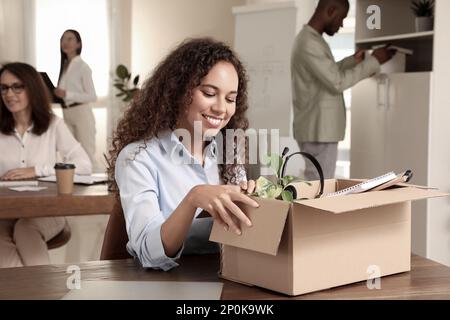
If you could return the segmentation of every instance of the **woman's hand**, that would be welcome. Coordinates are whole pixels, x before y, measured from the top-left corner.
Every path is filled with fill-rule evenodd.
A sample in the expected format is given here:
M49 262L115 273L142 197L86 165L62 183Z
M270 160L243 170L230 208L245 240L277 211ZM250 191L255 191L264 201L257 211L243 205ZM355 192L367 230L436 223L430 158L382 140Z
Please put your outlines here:
M36 177L35 169L34 167L30 167L28 168L20 168L7 171L4 175L0 177L0 180L20 180L34 178Z
M246 195L241 192L241 186L223 185L201 185L193 188L190 193L190 200L193 206L200 208L206 211L219 223L228 231L230 229L240 236L241 231L234 219L237 219L248 226L252 226L251 222L249 219L235 203L236 202L240 202L255 208L259 207L258 203ZM250 181L247 185L247 191L251 186Z
M255 191L256 183L254 180L250 180L248 181L241 181L240 186L241 190L245 191L246 193L246 194L250 195Z
M66 96L66 91L62 89L58 88L57 87L54 91L54 93L57 97L61 98L65 98Z

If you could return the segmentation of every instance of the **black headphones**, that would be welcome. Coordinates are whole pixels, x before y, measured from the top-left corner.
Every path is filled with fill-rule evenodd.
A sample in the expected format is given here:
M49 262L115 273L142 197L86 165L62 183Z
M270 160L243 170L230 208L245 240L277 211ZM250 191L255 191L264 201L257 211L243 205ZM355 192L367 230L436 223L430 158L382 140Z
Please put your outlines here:
M282 179L285 175L286 167L288 162L290 158L296 155L301 155L311 161L317 170L319 175L320 183L320 190L318 194L317 194L315 198L319 198L322 196L324 188L324 178L323 171L320 164L316 158L312 155L308 153L302 152L296 152L291 154L287 156L286 155L289 151L289 147L285 147L282 153L282 158L284 159L285 157L285 160L282 167L281 173L281 177ZM293 199L297 199L297 193L296 189L292 186L288 186L284 189L291 193L293 197Z

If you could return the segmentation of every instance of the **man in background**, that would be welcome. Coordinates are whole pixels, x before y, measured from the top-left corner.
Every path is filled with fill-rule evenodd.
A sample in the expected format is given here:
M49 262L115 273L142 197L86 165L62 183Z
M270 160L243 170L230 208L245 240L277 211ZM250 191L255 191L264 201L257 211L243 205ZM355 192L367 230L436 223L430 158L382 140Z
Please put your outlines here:
M335 62L331 49L323 37L324 32L330 36L336 34L343 25L343 21L347 16L349 9L349 0L320 0L314 14L307 25L305 25L295 40L291 57L292 90L294 113L294 137L299 145L301 151L309 153L316 157L321 165L326 179L334 178L337 158L338 142L343 140L345 135L346 115L343 92L362 80L371 76L379 71L380 65L391 59L395 52L384 47L376 50L366 57L364 51L359 51L339 62ZM312 164L306 161L305 174L305 179L314 180L318 178L316 170Z

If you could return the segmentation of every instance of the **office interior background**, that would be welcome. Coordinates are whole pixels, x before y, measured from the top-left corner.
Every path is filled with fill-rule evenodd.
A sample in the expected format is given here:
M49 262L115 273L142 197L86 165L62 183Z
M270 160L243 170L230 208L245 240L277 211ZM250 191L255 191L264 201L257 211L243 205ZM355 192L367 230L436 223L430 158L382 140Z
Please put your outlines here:
M134 75L139 74L143 80L168 51L185 38L200 36L210 36L233 45L236 39L236 18L232 8L246 6L266 6L274 8L280 5L294 5L299 10L295 27L297 33L314 10L316 0L281 1L277 0L65 0L0 0L0 62L13 61L22 61L32 64L40 71L46 71L56 84L59 68L59 40L63 31L70 28L80 31L83 41L82 57L91 66L98 97L94 110L96 121L96 172L104 171L106 165L103 154L107 153L109 140L113 129L125 106L121 100L115 97L116 92L112 84L115 69L118 64L125 64ZM51 251L52 263L98 260L108 217L103 216L68 218L72 228L72 240L64 247ZM422 224L413 228L413 252L450 266L450 205L447 199L443 199L438 221L433 220L432 212L423 213L421 218L415 220ZM357 0L350 0L351 9L343 27L336 36L327 38L337 61L354 53L355 48L356 8ZM345 95L348 122L345 140L340 143L336 176L346 178L351 176L351 113L352 107L351 90L346 90ZM281 137L281 143L290 146L294 151L298 148L290 133ZM450 76L450 65L439 65L435 58L434 71L445 69L445 75ZM449 182L443 186L450 184L449 169L442 173ZM302 164L289 169L295 173L301 170ZM443 151L443 160L448 159L448 151ZM449 9L447 4L437 15ZM450 102L448 98L441 103L447 103L450 111ZM61 116L61 110L55 107L55 112ZM441 144L441 148L449 150L448 145ZM448 139L443 130L442 140ZM290 113L282 116L290 120ZM435 38L444 36L436 33ZM443 55L439 51L434 55Z

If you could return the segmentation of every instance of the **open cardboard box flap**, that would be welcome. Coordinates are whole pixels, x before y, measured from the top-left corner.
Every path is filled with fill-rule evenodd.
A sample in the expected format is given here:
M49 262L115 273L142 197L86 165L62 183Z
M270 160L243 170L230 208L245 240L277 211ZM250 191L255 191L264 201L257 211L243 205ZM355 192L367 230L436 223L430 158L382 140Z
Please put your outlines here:
M210 237L210 241L212 241L224 244L254 251L272 255L276 255L278 251L278 247L281 240L287 217L291 204L280 200L271 200L254 197L251 197L260 204L260 208L254 208L244 205L238 205L247 215L253 223L253 227L248 227L242 223L240 226L242 233L240 236L231 231L226 231L218 223L214 222Z
M284 229L288 213L291 206L305 206L323 211L323 213L327 213L338 214L403 202L446 196L450 194L432 190L430 190L410 186L406 187L399 187L387 190L332 197L326 197L318 199L295 201L293 205L284 201L251 197L260 204L260 208L254 208L244 205L238 205L248 216L254 225L250 228L243 224L239 224L243 235L238 235L231 231L226 231L218 223L214 222L210 237L210 241L271 255L277 255L279 245ZM313 190L309 193L314 194L316 185L312 184L309 188ZM325 189L332 190L329 185L333 182L329 180Z
M381 206L409 201L446 196L450 194L437 191L413 187L400 187L387 190L347 195L331 197L324 197L319 199L315 199L296 201L295 203L331 213L337 214Z

